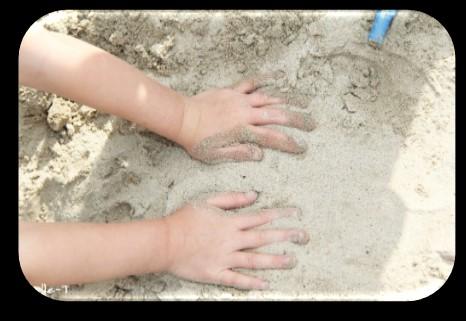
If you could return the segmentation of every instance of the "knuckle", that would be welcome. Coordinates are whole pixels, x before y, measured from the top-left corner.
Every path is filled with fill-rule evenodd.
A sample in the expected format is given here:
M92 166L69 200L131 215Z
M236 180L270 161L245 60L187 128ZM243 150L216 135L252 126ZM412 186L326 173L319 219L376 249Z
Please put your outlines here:
M292 216L294 212L291 208L291 210L287 208L282 208L277 211L276 219L281 218Z
M250 157L254 160L259 160L263 158L263 153L261 149L255 146L251 145L249 147L249 153L248 153Z
M237 274L233 274L235 275L231 275L228 279L228 281L227 285L234 286L239 286L240 284L240 280Z
M253 107L255 103L250 97L245 97L248 107L243 114L246 118L247 124L243 125L245 127L252 126L256 126L255 122L261 121L262 119L262 113L260 109L254 108Z
M280 118L284 120L289 121L290 117L289 118L289 113L287 111L280 109L276 109L274 110L276 114L277 119L278 118Z
M231 276L227 274L219 274L221 275L217 276L217 281L221 284L228 285L232 285L234 280L233 280L232 276Z
M268 211L262 214L262 221L265 223L270 222L277 218L277 213L276 213L272 211Z
M262 103L267 101L268 100L268 96L266 94L259 92L254 93L255 96L254 97L256 101Z
M266 212L268 211L263 210L261 211L257 214L257 220L261 222L265 222L269 221L270 217L270 213Z
M257 232L256 236L256 240L257 242L262 244L262 243L266 242L267 236L266 232L264 231L260 231L258 232Z
M273 115L270 110L267 110L265 109L260 111L260 118L265 121L270 120L273 116Z
M216 270L218 271L211 271L207 273L206 278L207 279L214 283L221 284L223 283L224 275L223 277L222 271Z
M282 267L287 265L287 260L286 256L277 256L272 258L272 264L276 267Z
M229 97L230 97L233 91L232 89L228 88L223 88L219 90L219 95L224 98Z
M258 282L254 279L248 279L245 283L245 288L251 289L258 288L259 286Z
M299 237L299 232L296 230L291 230L283 233L285 239L291 239L293 241L298 241Z
M248 155L254 155L256 151L257 148L254 146L250 144L248 144L244 146L244 148Z
M255 269L257 266L255 258L253 255L249 255L246 257L247 265L248 267L252 269Z

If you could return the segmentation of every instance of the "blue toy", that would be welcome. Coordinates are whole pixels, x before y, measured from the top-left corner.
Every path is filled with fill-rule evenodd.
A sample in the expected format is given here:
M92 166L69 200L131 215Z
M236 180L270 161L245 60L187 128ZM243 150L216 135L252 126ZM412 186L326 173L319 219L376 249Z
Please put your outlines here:
M375 19L373 23L372 28L369 34L368 40L371 45L375 47L380 47L382 44L390 26L394 17L396 16L397 10L378 10L376 12Z

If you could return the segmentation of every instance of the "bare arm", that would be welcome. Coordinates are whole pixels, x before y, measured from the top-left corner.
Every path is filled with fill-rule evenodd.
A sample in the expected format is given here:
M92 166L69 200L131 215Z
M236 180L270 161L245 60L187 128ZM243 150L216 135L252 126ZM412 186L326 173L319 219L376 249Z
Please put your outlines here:
M47 31L40 27L32 27L26 34L21 45L19 57L19 80L21 84L63 96L97 109L103 112L110 113L137 123L169 139L176 141L183 119L184 102L182 95L148 77L142 72L120 59L103 50L78 39L58 33Z
M290 241L299 244L306 244L310 238L307 233L300 229L266 229L258 230L254 228L284 217L296 216L298 212L296 208L270 209L238 216L227 215L222 209L232 209L249 205L256 201L257 193L234 193L215 194L205 200L192 203L186 205L165 218L112 224L64 223L32 223L20 222L19 239L19 249L20 261L23 272L31 284L38 285L44 283L48 285L78 284L147 273L167 272L182 278L199 282L220 284L247 289L264 289L267 283L258 278L245 275L233 270L237 268L254 269L285 269L294 267L295 262L292 256L265 254L250 251L272 243Z
M211 163L227 161L242 161L261 160L263 156L262 147L270 148L292 153L302 153L307 149L305 144L296 142L293 138L275 129L263 127L274 124L292 127L307 131L314 130L315 124L308 113L298 112L276 107L276 105L284 103L283 99L268 96L257 91L265 79L261 77L242 82L233 88L211 89L191 97L186 97L148 77L142 72L115 56L85 42L65 35L47 31L40 27L32 27L26 34L21 45L19 57L19 79L21 84L57 94L95 108L103 112L111 113L134 122L179 144L194 158Z
M82 223L40 223L20 222L19 229L19 248L20 260L23 272L30 283L36 285L43 283L50 285L58 285L84 283L152 272L159 272L166 269L167 259L167 238L165 220L148 220L125 223L104 224Z
M39 29L31 29L25 36L20 49L19 62L19 79L21 84L61 95L103 111L131 120L180 144L196 159L213 162L230 160L241 161L262 159L262 150L253 144L289 152L303 152L305 148L295 142L292 138L273 129L260 127L269 124L279 124L311 131L313 124L304 113L293 113L272 107L279 99L255 92L259 84L255 81L248 81L229 89L214 89L192 97L185 97L149 78L132 66L102 50L77 39ZM252 268L284 268L290 266L289 257L244 253L240 251L279 241L294 240L301 242L305 240L297 230L243 233L243 228L251 228L289 214L290 211L275 210L241 219L226 218L210 207L197 207L187 206L164 220L154 220L116 224L54 224L20 223L20 261L26 277L34 284L68 284L89 282L134 274L167 271L182 277L203 282L224 284L245 288L262 288L263 284L260 280L244 276L230 270L235 267ZM234 208L252 203L255 199L233 193L213 200L212 204L221 208ZM169 228L164 231L164 221Z

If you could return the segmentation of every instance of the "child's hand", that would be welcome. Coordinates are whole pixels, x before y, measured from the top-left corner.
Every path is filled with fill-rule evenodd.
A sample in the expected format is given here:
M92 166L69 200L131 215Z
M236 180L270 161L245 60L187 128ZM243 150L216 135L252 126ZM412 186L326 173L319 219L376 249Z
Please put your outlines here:
M281 99L267 96L256 91L269 76L247 81L229 89L212 89L191 97L185 97L169 88L148 77L144 73L118 58L83 41L61 34L47 31L40 27L31 29L25 36L21 44L19 60L19 79L21 84L56 94L97 109L101 112L113 114L131 121L182 145L193 158L210 163L230 161L261 160L263 155L258 145L292 153L305 152L306 146L299 144L290 137L278 131L261 125L275 124L293 127L308 131L316 127L309 114L289 111L277 108L277 104L284 103Z
M257 145L292 153L303 153L307 146L298 144L294 139L276 130L258 125L266 125L275 124L287 126L309 131L315 128L315 124L308 113L295 112L277 108L273 106L285 102L280 98L270 97L255 90L260 86L260 81L256 79L243 82L230 89L211 89L194 96L185 98L185 104L183 122L178 137L177 142L182 145L193 158L209 163L228 161L262 160L263 152Z
M260 230L252 228L265 224L281 217L296 215L298 211L296 208L270 209L248 214L229 217L222 209L231 209L249 205L257 199L257 193L250 193L224 193L213 196L204 201L195 202L187 205L166 218L168 234L168 272L183 278L199 282L210 283L230 286L245 289L267 289L267 283L261 279L244 275L231 270L235 268L258 269L280 269L293 268L296 262L293 256L262 254L244 250L253 249L276 242L289 241L300 244L306 244L310 238L304 230L296 229L265 229Z

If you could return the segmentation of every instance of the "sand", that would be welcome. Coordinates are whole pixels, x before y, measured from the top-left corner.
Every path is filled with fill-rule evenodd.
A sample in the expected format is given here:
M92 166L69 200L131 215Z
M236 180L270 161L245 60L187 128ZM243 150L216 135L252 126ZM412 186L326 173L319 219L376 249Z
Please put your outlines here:
M19 211L21 219L46 222L64 221L112 222L165 216L188 200L216 191L259 191L259 198L252 208L297 206L303 210L299 218L276 221L272 226L305 228L310 233L310 241L305 247L286 243L266 247L262 251L275 253L292 252L298 257L297 266L293 270L247 272L270 280L271 289L266 291L245 291L181 280L169 275L147 275L91 284L37 290L53 298L65 300L220 300L294 299L299 300L416 300L430 295L444 284L452 269L455 255L454 233L455 115L455 53L449 34L435 19L420 12L404 11L397 15L382 49L373 49L366 42L374 12L298 12L177 12L59 11L44 17L38 21L51 30L69 34L105 49L142 70L149 76L189 96L208 88L226 86L253 75L273 72L278 76L260 90L288 98L292 103L291 110L311 113L317 127L311 132L275 126L308 145L304 154L289 154L267 149L261 162L225 163L210 165L194 160L179 146L129 122L57 96L22 87L19 91L20 130L19 141Z

